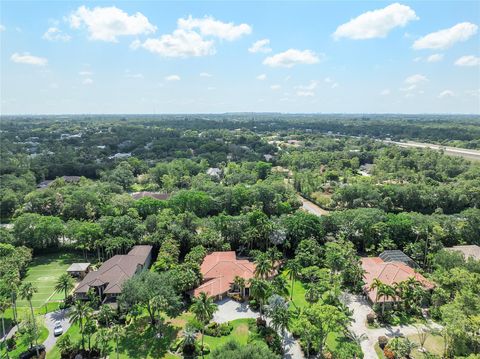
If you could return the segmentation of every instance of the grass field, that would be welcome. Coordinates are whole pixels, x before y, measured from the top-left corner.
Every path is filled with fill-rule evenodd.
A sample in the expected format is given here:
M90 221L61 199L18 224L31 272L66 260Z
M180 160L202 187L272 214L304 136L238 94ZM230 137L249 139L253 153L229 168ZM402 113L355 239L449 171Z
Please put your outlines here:
M31 282L37 287L38 291L32 298L32 304L34 308L40 308L47 302L61 301L64 297L64 293L55 293L54 289L56 281L60 275L64 273L71 263L78 261L83 261L77 254L67 253L54 253L35 257L34 258L28 267L26 275L22 282ZM27 301L19 299L17 303L18 308L27 307L29 305Z

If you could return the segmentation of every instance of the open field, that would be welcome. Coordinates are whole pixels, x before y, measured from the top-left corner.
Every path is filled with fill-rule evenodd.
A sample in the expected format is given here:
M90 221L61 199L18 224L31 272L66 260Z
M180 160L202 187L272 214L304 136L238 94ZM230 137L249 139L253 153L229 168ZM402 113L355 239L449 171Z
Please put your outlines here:
M53 253L34 257L27 270L27 272L23 282L31 282L37 287L38 291L32 298L32 304L34 308L41 308L45 303L50 302L61 301L64 297L64 293L55 293L54 288L56 282L60 275L64 273L71 263L78 261L83 261L77 254L67 253ZM28 307L28 301L19 299L17 303L18 308Z

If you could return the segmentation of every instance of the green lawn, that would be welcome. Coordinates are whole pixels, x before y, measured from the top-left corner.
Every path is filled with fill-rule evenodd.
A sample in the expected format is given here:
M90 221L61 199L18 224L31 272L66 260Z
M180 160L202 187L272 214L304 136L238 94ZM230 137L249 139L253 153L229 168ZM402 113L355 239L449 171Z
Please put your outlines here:
M64 293L55 293L54 290L55 284L59 276L64 273L71 263L81 261L85 261L76 254L68 253L53 253L51 254L43 255L34 257L34 258L28 267L26 275L22 282L31 282L37 287L38 292L33 295L32 302L33 306L40 309L45 303L50 302L61 301L64 297ZM17 303L18 308L27 307L29 305L27 301L19 299Z
M308 303L305 299L305 294L306 290L302 283L298 280L297 279L294 283L293 290L293 295L291 303L292 303L291 310L293 310L296 308L303 308L309 305L308 304ZM291 281L288 277L284 271L281 275L285 277L288 280L288 284L289 298L292 293Z
M13 350L9 352L9 356L12 358L18 358L20 354L27 350L29 347L29 343L19 334L17 334L16 345L17 345L16 349ZM44 342L47 338L48 336L48 329L43 325L42 325L38 327L39 332L39 336L38 343L40 344ZM5 349L4 351L2 347L2 351L0 351L1 355L0 355L3 359L3 355L5 355Z
M233 339L242 345L247 344L248 338L250 334L249 327L249 322L254 322L254 319L238 319L231 321L233 328L231 334L227 336L217 337L205 336L204 342L210 347L211 351L217 348L222 346L229 341ZM211 355L205 355L206 359ZM201 338L198 339L201 340Z
M443 356L444 339L441 335L437 335L429 334L425 343L425 348L430 354L434 354L438 356ZM414 349L411 354L411 357L415 359L420 359L426 356L422 353L417 350L419 349ZM375 345L375 350L377 354L380 359L384 359L385 357L377 342ZM413 335L407 336L407 338L414 342L418 344L419 342L417 333Z

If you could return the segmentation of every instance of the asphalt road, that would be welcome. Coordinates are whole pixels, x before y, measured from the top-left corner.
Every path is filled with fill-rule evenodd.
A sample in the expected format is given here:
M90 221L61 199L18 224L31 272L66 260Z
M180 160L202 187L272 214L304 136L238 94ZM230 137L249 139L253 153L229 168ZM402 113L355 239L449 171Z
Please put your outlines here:
M48 352L52 349L56 342L59 337L54 337L54 327L56 321L60 321L62 325L64 334L67 331L71 324L68 318L68 309L66 310L60 310L46 314L45 317L45 325L49 331L49 335L43 344L44 346L45 344L46 352Z
M404 142L391 141L383 140L384 143L389 144L394 144L403 147L428 148L435 150L443 150L445 154L463 157L467 159L480 160L480 151L478 150L467 149L454 147L444 146L433 144L423 143L410 141Z

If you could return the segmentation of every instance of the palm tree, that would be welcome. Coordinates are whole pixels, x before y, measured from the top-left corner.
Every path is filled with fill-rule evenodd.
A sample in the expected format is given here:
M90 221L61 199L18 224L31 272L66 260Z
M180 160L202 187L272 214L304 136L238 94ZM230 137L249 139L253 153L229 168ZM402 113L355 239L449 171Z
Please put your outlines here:
M275 294L269 298L269 304L266 308L267 315L271 320L271 324L274 330L281 333L282 341L282 348L284 343L285 330L288 329L289 322L290 318L290 312L288 308L288 304L283 297Z
M246 286L246 282L244 278L237 276L235 276L234 279L233 283L235 287L239 289L241 296L244 296L244 290Z
M394 298L395 294L396 294L394 288L391 286L386 284L382 284L378 289L377 287L377 294L382 297L383 297L382 308L382 316L384 315L385 305L385 304L387 297L389 297Z
M182 347L185 354L192 354L195 348L196 332L194 329L187 327L183 332L183 340Z
M97 333L95 340L96 340L96 344L100 351L101 357L106 358L108 354L109 350L108 351L110 337L109 330L105 328L101 328Z
M101 306L99 311L98 314L99 319L106 324L106 327L109 327L112 320L115 314L111 306L106 304L105 304Z
M262 317L262 309L266 299L269 295L271 291L271 290L270 286L268 282L264 280L256 278L251 278L250 281L250 293L257 301L258 299L260 310L260 317Z
M74 281L72 277L67 273L63 273L58 279L56 283L55 290L55 292L64 292L64 299L65 305L67 300L68 292L74 288Z
M257 257L254 262L256 266L254 273L255 277L259 278L264 279L268 278L272 271L272 264L270 259L266 253L262 253L257 256Z
M84 319L88 317L91 314L92 310L86 303L79 301L77 301L71 310L69 314L71 323L79 323L82 340L81 339L82 345L82 349L85 350L84 335Z
M300 274L301 269L302 269L300 264L298 260L293 259L289 261L286 265L286 272L291 282L290 300L292 300L294 288L294 284L295 280L297 280Z
M2 320L1 318L2 324L2 329L3 339L2 343L4 348L5 348L6 356L7 359L9 358L9 356L6 344L6 340L5 325L4 321L5 313L7 309L9 306L9 301L5 298L0 298L0 313L2 316Z
M375 302L377 303L379 300L380 296L379 289L383 284L384 283L377 278L375 278L370 286L369 290L373 290L377 289Z
M21 286L19 290L20 296L23 299L28 301L30 307L32 320L35 336L35 344L37 344L38 333L36 325L34 313L32 303L32 298L35 293L39 291L38 290L31 282L26 282L21 285ZM38 348L37 346L37 356L39 355Z
M213 298L208 296L205 292L201 292L199 297L195 298L191 307L191 310L194 314L197 320L202 323L202 343L201 347L202 353L202 359L204 356L204 331L205 327L212 318L214 313L217 309L217 305L213 303Z
M320 299L320 295L318 289L312 284L313 285L309 285L305 293L305 300L311 305L315 303Z
M118 352L119 344L119 340L121 336L122 336L124 332L124 328L119 325L113 325L110 330L111 330L112 336L114 337L115 341L115 346L116 358L118 359L119 357L119 350Z
M288 298L289 294L288 285L287 279L283 276L279 275L273 279L272 284L273 289L275 293L282 296L283 297Z

